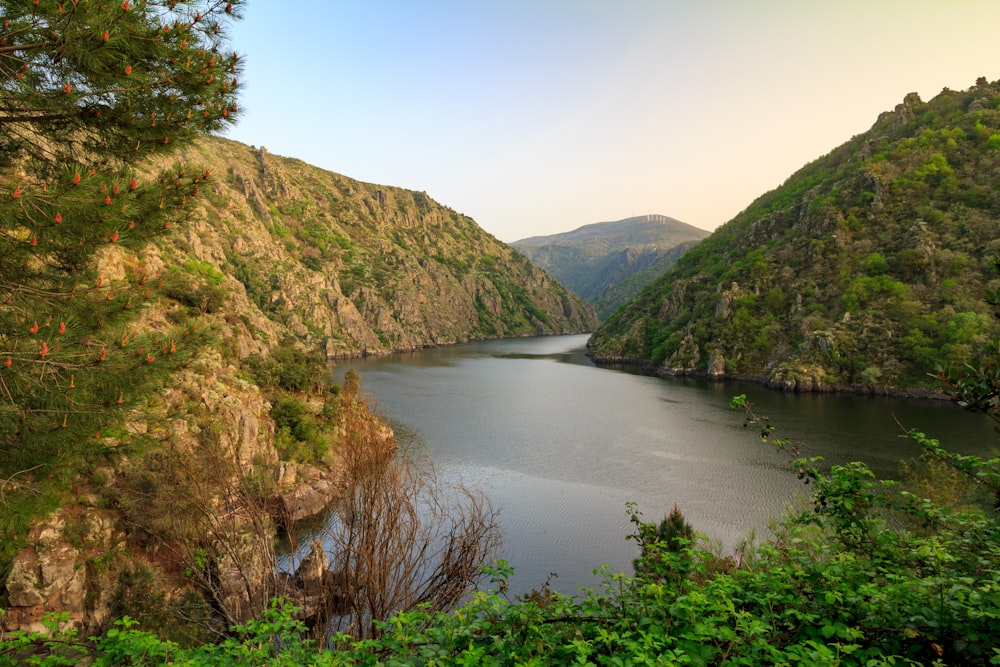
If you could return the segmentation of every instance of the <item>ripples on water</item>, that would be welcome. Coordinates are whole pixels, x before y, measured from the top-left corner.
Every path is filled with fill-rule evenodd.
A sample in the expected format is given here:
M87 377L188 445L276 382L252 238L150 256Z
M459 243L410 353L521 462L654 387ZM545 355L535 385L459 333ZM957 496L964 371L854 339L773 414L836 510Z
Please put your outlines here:
M895 475L899 461L915 454L896 422L934 434L955 434L948 444L963 452L987 454L997 438L987 418L964 413L946 403L846 396L782 394L751 385L657 378L595 367L585 355L586 335L490 341L388 357L342 362L334 373L339 377L350 367L361 373L363 390L403 436L409 433L416 449L425 450L443 477L483 489L500 509L505 541L503 556L516 567L511 592L522 593L541 585L551 572L559 573L552 586L563 593L599 584L591 571L604 562L614 571L629 571L637 548L624 537L630 532L625 503L635 500L647 520L658 520L676 503L695 528L729 551L752 531L760 532L806 491L785 464L786 457L760 442L753 428L744 428L741 414L728 408L730 397L744 392L777 427L777 435L803 442L803 456L823 455L832 463L863 459L881 474Z

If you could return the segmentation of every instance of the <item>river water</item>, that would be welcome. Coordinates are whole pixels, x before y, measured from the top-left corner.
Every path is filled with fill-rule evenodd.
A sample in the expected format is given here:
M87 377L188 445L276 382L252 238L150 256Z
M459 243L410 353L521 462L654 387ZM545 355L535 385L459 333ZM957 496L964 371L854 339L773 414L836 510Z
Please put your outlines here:
M917 455L916 447L903 437L901 426L922 430L959 452L989 455L1000 441L987 417L966 413L947 402L832 395L798 395L769 391L757 385L655 377L596 367L585 355L586 336L558 336L487 341L385 357L344 361L334 371L339 380L349 367L361 374L363 393L412 448L427 454L443 478L483 490L498 508L505 542L501 555L516 568L510 591L519 594L540 586L553 571L552 588L567 593L600 584L592 570L604 563L614 572L629 572L638 548L625 538L630 531L625 503L635 501L647 521L658 520L676 504L695 528L727 553L753 532L766 536L768 522L804 497L805 489L786 464L787 457L759 441L758 431L744 426L742 413L729 408L730 397L745 392L759 414L767 415L777 427L775 435L801 442L802 456L822 456L833 463L864 459L879 475L896 476L900 461Z

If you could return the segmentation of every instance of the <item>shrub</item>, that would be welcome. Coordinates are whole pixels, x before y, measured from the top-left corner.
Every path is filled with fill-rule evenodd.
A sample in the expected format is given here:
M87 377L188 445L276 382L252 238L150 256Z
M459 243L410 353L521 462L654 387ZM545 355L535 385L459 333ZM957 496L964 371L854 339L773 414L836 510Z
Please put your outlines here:
M286 339L268 356L252 355L243 361L243 365L255 382L262 387L272 389L281 389L293 392L302 392L311 391L316 393L333 390L332 374L325 361L320 359L318 354L309 355L292 341Z
M203 313L215 313L223 306L229 291L219 282L203 279L181 271L171 270L163 277L163 288L165 295L177 301L191 309Z

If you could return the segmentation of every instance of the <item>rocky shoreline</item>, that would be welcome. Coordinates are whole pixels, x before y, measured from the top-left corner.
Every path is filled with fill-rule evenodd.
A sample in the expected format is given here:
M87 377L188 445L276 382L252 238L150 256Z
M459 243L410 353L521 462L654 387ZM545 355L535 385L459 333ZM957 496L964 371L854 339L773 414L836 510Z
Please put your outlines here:
M782 379L762 374L728 374L724 372L663 367L641 359L611 358L602 358L588 355L600 368L622 368L637 369L644 373L660 377L678 377L700 379L711 382L734 381L756 384L771 390L792 393L839 393L860 395L892 397L925 400L952 400L943 390L923 387L899 387L888 385L852 385L829 383L806 379Z

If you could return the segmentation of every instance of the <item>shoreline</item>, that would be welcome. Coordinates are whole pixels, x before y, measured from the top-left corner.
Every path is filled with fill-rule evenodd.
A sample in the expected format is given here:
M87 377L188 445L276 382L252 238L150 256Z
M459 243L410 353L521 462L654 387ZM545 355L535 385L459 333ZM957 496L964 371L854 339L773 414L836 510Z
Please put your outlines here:
M661 378L673 377L698 379L710 382L736 381L756 384L773 391L785 393L814 394L851 394L860 396L885 397L940 401L950 401L951 397L942 390L928 387L902 387L891 385L852 385L790 380L774 380L763 374L745 374L711 373L707 371L691 371L680 369L670 369L655 365L645 360L633 359L607 359L588 355L598 367L611 369L620 368L637 369L644 373Z

